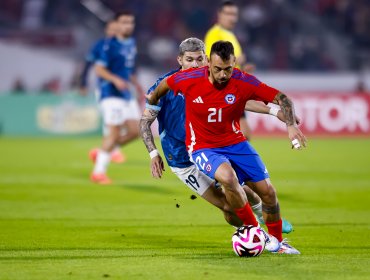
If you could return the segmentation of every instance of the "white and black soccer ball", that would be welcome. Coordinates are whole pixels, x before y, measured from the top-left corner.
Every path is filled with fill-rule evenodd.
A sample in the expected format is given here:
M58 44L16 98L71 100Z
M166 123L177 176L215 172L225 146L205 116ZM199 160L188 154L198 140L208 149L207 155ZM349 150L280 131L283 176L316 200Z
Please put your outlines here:
M237 229L237 231L233 234L232 239L233 249L236 254L240 257L255 257L260 255L263 251L265 247L265 236L261 229L251 225L243 226Z

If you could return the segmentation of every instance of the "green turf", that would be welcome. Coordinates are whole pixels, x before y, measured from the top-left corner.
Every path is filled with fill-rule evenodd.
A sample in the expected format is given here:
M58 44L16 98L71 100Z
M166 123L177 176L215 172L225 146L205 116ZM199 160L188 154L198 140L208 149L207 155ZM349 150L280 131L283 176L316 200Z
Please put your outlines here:
M99 138L43 139L0 138L0 279L251 279L369 279L370 255L370 143L369 139L311 139L307 150L300 152L291 150L287 139L254 139L253 144L263 157L279 195L283 215L294 224L295 231L288 235L292 243L303 253L299 256L277 255L266 253L257 258L245 259L236 257L232 251L230 239L234 230L224 222L220 212L199 198L190 200L192 192L180 183L167 168L163 180L153 180L150 175L148 156L141 142L134 142L124 149L129 161L123 165L112 165L108 173L116 183L111 186L99 186L89 183L88 178L92 165L86 158L87 150L99 143Z

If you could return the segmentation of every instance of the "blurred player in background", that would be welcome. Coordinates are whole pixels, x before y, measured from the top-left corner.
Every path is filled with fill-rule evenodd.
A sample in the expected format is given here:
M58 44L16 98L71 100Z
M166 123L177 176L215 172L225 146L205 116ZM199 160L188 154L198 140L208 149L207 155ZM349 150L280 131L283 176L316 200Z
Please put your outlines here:
M270 181L268 172L258 154L241 133L239 123L241 112L245 110L247 100L258 100L266 102L273 102L281 107L287 125L288 135L295 148L300 148L305 145L306 139L302 133L296 125L293 103L286 95L262 83L253 76L234 68L236 60L232 43L225 41L220 41L213 44L211 50L209 67L202 67L198 69L190 69L176 73L162 80L153 92L148 97L149 104L156 105L162 97L172 90L185 96L186 120L186 143L191 159L205 174L221 183L225 192L226 199L237 216L246 225L258 226L258 222L254 216L246 195L240 184L246 183L262 198L264 219L269 233L274 239L270 238L268 250L285 254L300 254L298 250L288 244L282 236L282 223L279 205L275 189Z
M246 72L250 73L254 71L255 67L253 64L246 64L246 56L243 52L240 44L236 36L233 31L238 21L239 13L239 9L234 1L223 1L220 5L218 9L217 16L217 21L208 31L205 36L205 44L207 57L209 58L210 54L211 46L217 41L221 40L228 41L232 43L234 47L236 59L236 67ZM251 138L251 130L247 122L246 118L246 114L244 111L241 116L240 124L241 130L247 139L250 140Z
M94 43L87 54L85 58L85 59L82 71L80 76L79 87L79 91L81 95L87 95L88 93L88 84L87 86L89 72L91 68L95 63L98 59L101 51L105 42L107 39L115 37L117 33L117 25L116 21L114 19L107 21L105 28L104 34L105 36Z
M140 127L141 135L149 153L151 158L151 171L154 178L161 178L164 167L163 161L156 147L151 129L149 128L156 118L159 124L159 131L162 148L168 164L174 174L192 190L209 202L220 209L223 213L226 221L233 226L241 226L243 223L235 214L233 210L227 202L223 189L219 187L215 188L215 181L211 179L198 169L190 160L185 143L185 102L183 96L176 96L173 91L161 98L158 105L147 105L143 113L140 123ZM179 64L181 68L170 72L160 77L157 81L148 91L149 93L153 91L163 79L179 71L191 68L198 68L207 64L203 42L196 38L188 38L181 43L179 47L179 54L177 58ZM252 207L253 211L261 223L263 223L261 199L248 187L244 186L243 188L247 195ZM257 101L250 100L246 105L246 109L256 112L269 114L271 108ZM291 223L285 221L283 232L289 233L292 229ZM281 111L275 111L274 115L283 120L283 116Z
M115 18L117 26L117 33L115 37L106 40L100 53L95 67L96 73L99 78L100 102L104 125L107 130L103 137L102 145L97 154L94 168L90 177L93 182L101 184L110 184L111 182L106 173L111 159L111 153L117 145L124 145L135 139L139 136L139 121L141 113L137 100L129 90L129 81L136 89L137 96L142 98L144 94L135 74L135 62L137 51L136 46L136 42L132 35L135 25L135 16L129 11L118 13Z
M88 93L88 78L89 72L92 67L99 58L99 55L102 51L104 44L108 38L112 38L116 36L118 27L115 18L106 23L105 30L105 37L102 38L95 42L86 56L81 75L80 74L79 89L79 93L85 97ZM111 154L111 161L117 163L123 163L125 160L125 155L122 153L119 145L117 145ZM89 152L89 156L91 160L95 162L99 149L95 148ZM103 128L103 133L107 133L107 129Z

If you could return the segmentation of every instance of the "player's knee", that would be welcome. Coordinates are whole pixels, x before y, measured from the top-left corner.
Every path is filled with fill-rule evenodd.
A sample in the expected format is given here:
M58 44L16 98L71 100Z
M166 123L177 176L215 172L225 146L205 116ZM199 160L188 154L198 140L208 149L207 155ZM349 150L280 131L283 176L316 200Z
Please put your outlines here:
M111 132L108 137L112 142L118 142L120 136L118 131L114 130L111 130Z
M277 203L277 196L275 188L271 185L269 185L269 187L261 198L264 204L271 205L276 205Z
M225 189L230 190L234 190L236 185L238 185L238 181L237 178L233 172L225 172L221 177L218 181L223 185Z
M277 196L275 188L270 184L268 195L270 201L273 201L275 204L277 201Z

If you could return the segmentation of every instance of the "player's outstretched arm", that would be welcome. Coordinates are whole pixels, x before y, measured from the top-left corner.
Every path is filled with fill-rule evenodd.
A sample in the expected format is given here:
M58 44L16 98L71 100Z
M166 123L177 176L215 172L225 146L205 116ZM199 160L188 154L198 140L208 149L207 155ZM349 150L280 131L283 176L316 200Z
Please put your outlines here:
M253 100L248 100L245 106L245 110L247 111L264 114L268 114L272 115L276 117L281 121L285 123L285 119L284 115L281 110L277 107L276 106L274 107L268 106L261 102ZM296 124L299 125L300 123L300 119L296 116L295 115Z
M265 114L269 114L270 107L267 106L261 102L253 100L249 100L246 102L245 109L247 111L249 111L257 113Z
M296 120L295 115L293 101L284 94L280 92L275 96L274 102L280 106L282 112L285 119L285 124L286 122L288 132L288 136L292 142L292 148L300 149L303 147L301 146L306 147L306 141L307 141L305 137L296 124Z
M147 95L146 97L147 99L149 104L154 105L158 104L159 99L163 96L167 94L169 92L170 88L167 83L167 78L164 78L159 84L154 90L154 91Z
M163 161L156 147L151 129L151 125L158 116L159 111L154 110L146 108L143 113L140 122L140 133L143 141L148 151L151 158L151 173L154 178L161 178L163 170L165 170Z

